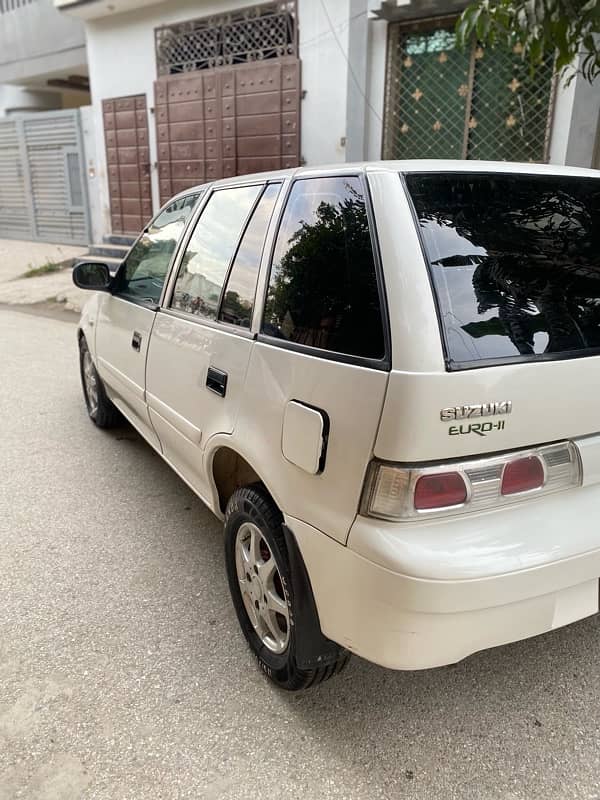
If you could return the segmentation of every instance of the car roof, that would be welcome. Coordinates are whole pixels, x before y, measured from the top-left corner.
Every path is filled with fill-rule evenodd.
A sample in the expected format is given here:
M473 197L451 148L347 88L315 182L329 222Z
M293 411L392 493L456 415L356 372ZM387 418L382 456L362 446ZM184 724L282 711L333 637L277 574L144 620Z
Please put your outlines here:
M355 162L297 167L289 169L256 173L220 179L189 188L174 197L179 197L203 190L210 186L219 187L271 180L283 180L290 177L317 177L326 175L388 172L399 173L423 172L527 174L600 178L600 171L593 169L547 164L500 161L457 160L443 159L420 159L418 160L390 160Z

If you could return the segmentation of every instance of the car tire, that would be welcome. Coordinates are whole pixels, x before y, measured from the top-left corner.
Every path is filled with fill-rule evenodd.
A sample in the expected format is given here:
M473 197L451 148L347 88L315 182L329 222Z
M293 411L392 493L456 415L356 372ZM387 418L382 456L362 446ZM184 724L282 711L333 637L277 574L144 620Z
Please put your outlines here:
M80 373L84 398L89 417L98 428L109 428L114 427L122 423L122 418L118 410L108 397L101 379L95 367L84 336L81 336L79 341L80 361Z
M228 503L225 516L225 556L230 591L239 622L247 642L257 658L259 666L274 683L287 691L298 691L314 686L341 672L348 662L350 653L327 639L327 658L322 665L307 669L298 667L298 634L294 621L294 601L289 558L282 526L284 519L261 483L235 490Z

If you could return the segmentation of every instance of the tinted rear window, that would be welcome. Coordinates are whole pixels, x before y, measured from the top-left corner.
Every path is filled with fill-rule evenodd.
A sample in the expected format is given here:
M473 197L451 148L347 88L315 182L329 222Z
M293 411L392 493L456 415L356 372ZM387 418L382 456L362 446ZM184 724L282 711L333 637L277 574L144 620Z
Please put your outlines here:
M600 180L590 178L497 174L409 174L405 177L418 219L440 311L449 367L457 369L504 361L586 355L600 349Z
M385 355L385 343L377 280L365 200L360 181L357 176L301 178L292 185L276 240L262 328L263 334L320 350L365 358L381 360Z

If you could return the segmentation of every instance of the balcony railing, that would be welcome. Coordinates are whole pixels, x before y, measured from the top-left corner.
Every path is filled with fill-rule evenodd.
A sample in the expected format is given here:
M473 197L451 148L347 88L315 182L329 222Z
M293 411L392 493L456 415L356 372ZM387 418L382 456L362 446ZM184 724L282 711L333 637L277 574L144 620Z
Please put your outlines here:
M0 14L3 14L18 10L19 9L34 2L36 0L0 0Z

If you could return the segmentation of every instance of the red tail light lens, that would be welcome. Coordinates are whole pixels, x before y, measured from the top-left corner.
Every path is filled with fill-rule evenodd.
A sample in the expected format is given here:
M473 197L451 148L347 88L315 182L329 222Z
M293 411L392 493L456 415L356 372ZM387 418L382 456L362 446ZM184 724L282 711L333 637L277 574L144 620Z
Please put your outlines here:
M407 465L373 461L366 476L361 506L362 514L389 521L404 521L448 517L531 501L557 491L581 486L582 480L582 465L577 446L571 442L559 442L515 452L432 465Z
M501 487L501 495L508 495L523 492L542 487L544 483L544 469L541 460L536 456L532 456L517 459L506 464L503 473Z
M422 476L416 481L414 492L414 506L416 510L423 510L441 508L463 504L467 497L467 489L462 476L456 472L449 472Z

